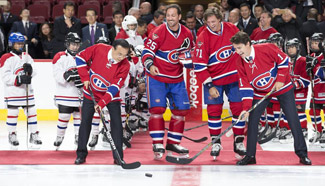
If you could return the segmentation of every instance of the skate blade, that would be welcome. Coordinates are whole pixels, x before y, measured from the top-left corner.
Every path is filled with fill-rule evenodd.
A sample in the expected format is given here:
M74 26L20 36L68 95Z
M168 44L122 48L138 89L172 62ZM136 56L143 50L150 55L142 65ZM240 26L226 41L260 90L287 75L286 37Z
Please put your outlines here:
M56 146L55 149L57 151L59 151L60 147L61 146Z
M10 149L13 150L18 150L18 144L17 146L11 145L10 144Z
M39 144L29 144L29 148L32 149L40 149L41 148L41 144L37 145Z
M235 153L235 158L238 160L242 160L244 156L238 155L240 154Z
M188 158L189 156L189 154L187 153L176 153L172 151L167 151L167 156L171 156L177 158Z
M163 156L163 153L155 152L154 153L154 160L161 160Z
M217 160L217 156L212 156L214 162L215 161Z

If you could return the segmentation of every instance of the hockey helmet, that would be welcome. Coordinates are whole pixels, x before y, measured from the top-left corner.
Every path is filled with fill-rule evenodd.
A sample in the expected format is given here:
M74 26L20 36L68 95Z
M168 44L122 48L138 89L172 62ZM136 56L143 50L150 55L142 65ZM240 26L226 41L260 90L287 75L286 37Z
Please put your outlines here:
M137 23L138 25L137 20L134 16L130 15L126 15L128 16L125 16L122 23L122 27L128 35L128 36L133 37L137 36L136 35L136 33ZM136 28L135 26L134 30L129 29L128 25L136 25Z
M66 35L65 40L65 45L67 50L70 54L74 56L78 53L81 43L81 38L77 35L79 34L72 32L70 32Z
M107 45L111 43L110 42L108 38L104 36L101 36L101 38L100 36L96 42L96 44L100 43L107 44Z
M311 51L317 53L321 51L323 47L322 44L324 40L324 37L323 33L314 33L310 38L309 46ZM314 42L318 42L318 48L313 47L312 43L316 43Z
M270 35L268 39L269 42L272 43L276 44L278 47L278 48L282 49L283 48L284 40L282 36L279 32L274 33L270 34Z
M299 55L301 47L301 43L297 38L293 38L293 39L288 40L285 47L286 47L286 50L289 56L292 57L296 57L294 56ZM294 45L295 49L296 47L297 53L293 55L294 54L290 54L288 50L290 48L288 47L293 47Z
M15 43L19 43L17 42L24 43L25 41L25 37L19 32L15 32L11 33L8 40L9 40L9 43L8 43L11 48L14 44Z

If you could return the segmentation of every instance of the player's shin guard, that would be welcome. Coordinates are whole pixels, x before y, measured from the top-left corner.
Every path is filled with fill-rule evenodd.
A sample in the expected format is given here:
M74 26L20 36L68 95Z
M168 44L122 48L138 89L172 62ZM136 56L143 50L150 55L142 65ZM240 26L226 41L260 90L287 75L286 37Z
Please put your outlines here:
M221 127L222 123L221 119L222 109L222 105L220 104L216 105L209 105L207 106L208 118L208 122L209 132L211 137L219 135L221 132Z
M57 127L57 136L62 137L64 137L67 127L68 124L70 119L71 114L65 113L59 113L59 117Z
M37 115L35 106L31 106L33 107L29 107L28 110L28 115L29 113L28 120L28 131L31 133L36 133L37 131ZM24 109L26 114L26 109L27 109L26 106Z
M312 123L314 128L316 129L317 126L317 130L320 134L322 131L322 122L320 112L322 111L319 109L315 109L316 113L315 112L316 117L316 121L315 123L314 112L312 108L311 108L309 112L309 114L311 118ZM315 124L316 122L316 126Z
M164 125L163 113L165 112L165 108L161 107L154 107L150 109L151 116L150 116L148 124L149 126L149 132L152 139L152 143L155 144L163 144L163 140L165 132Z
M6 122L8 130L8 131L10 134L14 132L16 132L17 122L18 115L19 113L19 109L17 108L8 108L7 122Z
M93 135L97 135L99 134L99 130L100 118L98 114L99 113L95 113L92 120L91 134Z
M268 107L266 108L267 112L267 119L268 125L272 126L276 125L273 123L275 123L275 119L274 112L272 107Z
M169 126L168 136L167 140L167 144L179 144L182 138L182 135L184 130L185 120L184 116L178 116L172 115Z
M73 112L74 127L75 136L76 135L80 134L79 133L79 130L81 121L80 112Z

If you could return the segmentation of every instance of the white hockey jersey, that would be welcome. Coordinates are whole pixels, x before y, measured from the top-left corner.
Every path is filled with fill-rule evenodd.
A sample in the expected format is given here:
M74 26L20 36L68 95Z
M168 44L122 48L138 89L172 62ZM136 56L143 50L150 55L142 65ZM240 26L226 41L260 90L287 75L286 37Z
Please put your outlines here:
M6 105L15 106L25 106L27 105L26 94L26 85L24 84L17 86L15 84L17 75L24 75L23 66L24 63L28 63L32 65L33 69L32 78L36 75L36 72L34 67L33 66L34 60L29 55L24 52L23 51L22 55L18 55L12 52L3 55L0 60L1 76L2 80L4 83L4 97L6 104ZM28 86L28 105L35 105L34 95L34 91L31 83Z
M68 82L64 79L64 73L69 70L75 70L77 69L75 59L75 57L71 55L66 51L64 52L60 52L55 55L52 62L53 64L53 73L55 81L56 87L54 99L55 99L55 104L57 105L61 105L73 107L79 107L82 99L82 90L78 90L78 89L72 81Z

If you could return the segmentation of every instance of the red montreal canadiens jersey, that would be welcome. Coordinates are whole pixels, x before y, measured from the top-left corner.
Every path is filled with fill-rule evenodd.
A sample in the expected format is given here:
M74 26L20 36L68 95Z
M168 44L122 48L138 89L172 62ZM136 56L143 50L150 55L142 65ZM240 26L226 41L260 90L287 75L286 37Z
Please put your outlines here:
M299 55L296 61L293 74L291 74L291 76L292 80L294 83L296 87L295 92L294 90L295 96L296 104L305 104L307 99L308 87L310 83L309 76L307 75L306 68L306 58ZM293 61L290 61L289 64L289 72L291 73L292 71L293 65Z
M82 82L86 81L90 81L91 87L98 105L102 108L107 105L111 101L120 101L119 90L124 84L125 79L129 73L130 65L126 58L118 63L112 59L112 46L103 44L96 44L86 49L79 53L76 57L76 61L79 75L80 75ZM84 89L84 95L87 99L91 99L88 89Z
M183 65L179 61L178 54L182 44L183 44L184 40L188 38L190 42L190 45L188 49L192 48L195 44L190 41L193 41L193 37L190 31L183 25L179 24L179 29L177 33L173 33L168 27L166 23L165 23L155 28L149 35L145 43L145 47L142 54L142 61L146 67L145 63L146 59L151 58L154 60L154 64L159 70L159 74L156 76L151 76L149 70L150 69L146 69L146 74L159 81L167 83L177 83L183 81Z
M256 99L260 99L264 96L271 91L274 86L275 82L283 82L284 86L278 91L272 94L271 97L280 95L290 90L293 86L290 79L289 69L288 67L289 57L279 49L273 44L259 44L251 46L251 53L249 59L244 59L240 57L237 60L237 66L239 78L239 85L243 103L243 110L248 110L252 105L253 96ZM234 55L240 56L236 54Z
M259 28L254 29L251 35L250 36L251 40L253 40L257 41L263 39L269 39L267 38L271 35L269 34L275 33L278 31L272 27L269 28L265 30L261 30L263 29L261 27L257 27Z
M236 59L240 56L234 56L234 50L230 41L231 37L236 34L239 30L236 26L231 23L223 22L221 24L221 29L219 33L214 32L208 27L206 27L197 39L196 43L195 54L193 59L194 67L195 71L202 83L210 82L212 81L214 85L224 85L232 83L238 81L237 71L236 66Z
M316 75L313 81L314 81L314 91L315 103L318 104L325 104L325 81L323 81L317 76ZM321 60L323 59L323 55L321 54L317 56L316 57L318 61L318 62L314 68L314 74L316 74L317 70L318 68L319 70Z

